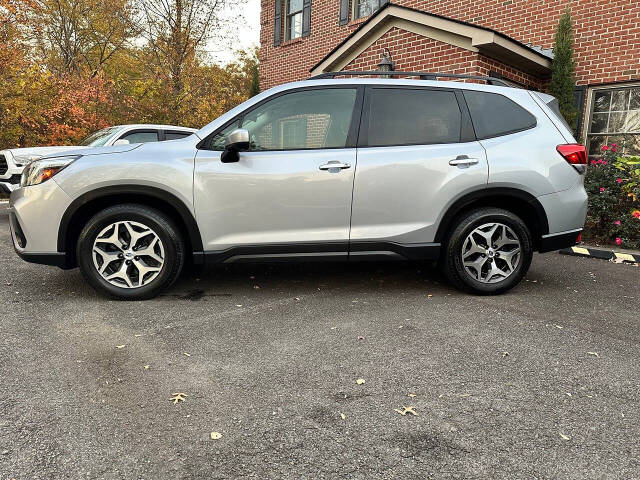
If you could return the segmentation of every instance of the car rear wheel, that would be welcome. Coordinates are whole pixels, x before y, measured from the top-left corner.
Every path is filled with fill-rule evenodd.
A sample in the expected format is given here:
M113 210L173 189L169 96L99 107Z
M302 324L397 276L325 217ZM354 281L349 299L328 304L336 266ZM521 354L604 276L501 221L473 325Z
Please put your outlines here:
M530 232L526 225L518 216L506 210L495 208L482 208L469 213L458 220L445 242L445 247L441 261L441 269L454 286L468 292L487 295L503 293L517 285L528 271L532 259L533 249Z
M179 231L171 220L159 211L146 206L134 204L123 204L102 210L89 220L81 232L77 246L77 257L80 268L87 281L98 291L112 297L122 299L147 299L155 296L175 282L179 275L184 263L184 243Z

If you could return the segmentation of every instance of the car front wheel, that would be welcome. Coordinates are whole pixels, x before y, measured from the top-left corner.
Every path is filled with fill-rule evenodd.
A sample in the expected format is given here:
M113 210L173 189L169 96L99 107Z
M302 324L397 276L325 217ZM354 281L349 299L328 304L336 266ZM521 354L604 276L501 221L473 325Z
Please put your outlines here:
M471 212L459 219L445 242L445 247L441 261L441 267L446 277L459 289L473 293L488 295L502 293L516 286L528 271L532 259L533 249L530 231L524 222L516 215L509 211L497 208L482 208Z
M85 226L80 235L76 252L80 269L87 280L95 289L112 297L122 299L147 299L155 296L168 287L177 279L184 264L184 243L178 230L171 219L155 209L143 205L131 204L124 204L107 208L94 215Z

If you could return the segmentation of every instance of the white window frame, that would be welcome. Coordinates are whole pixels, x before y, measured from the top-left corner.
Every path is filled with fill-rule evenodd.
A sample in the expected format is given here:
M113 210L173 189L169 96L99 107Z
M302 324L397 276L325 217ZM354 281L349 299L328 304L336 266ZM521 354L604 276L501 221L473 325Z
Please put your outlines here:
M289 11L291 0L284 0L285 8L284 22L285 34L285 41L293 40L299 38L303 36L302 32L303 28L302 22L305 20L303 19L304 13L304 1L302 1L300 10L293 12ZM298 14L300 15L300 19L301 25L300 34L296 36L291 36L291 28L290 21Z
M354 20L357 20L363 18L367 18L381 8L380 4L381 0L374 0L378 2L378 6L372 10L372 11L369 15L363 16L358 17L358 4L359 0L351 0L352 6L352 17L350 17Z
M610 90L614 90L640 88L640 82L632 82L628 83L624 83L612 84L590 87L587 90L587 99L584 119L581 134L588 153L590 150L590 137L595 136L616 136L612 135L595 133L591 134L590 131L595 106L594 103L596 92ZM635 135L640 136L640 133L635 132L624 134L627 135Z

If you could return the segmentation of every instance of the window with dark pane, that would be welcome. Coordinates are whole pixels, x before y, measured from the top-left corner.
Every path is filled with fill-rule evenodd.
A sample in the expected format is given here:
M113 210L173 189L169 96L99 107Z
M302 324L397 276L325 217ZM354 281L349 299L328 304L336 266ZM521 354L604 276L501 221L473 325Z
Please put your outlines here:
M493 93L467 90L463 93L470 111L477 139L486 139L519 132L535 127L537 123L536 118L529 112L505 96Z
M614 88L603 90L596 90L593 95L592 110L587 136L589 155L593 157L599 156L603 145L617 144L621 153L627 155L640 155L640 150L638 146L640 142L640 87L628 87L626 88Z
M390 88L377 88L372 90L368 132L368 146L418 145L456 143L461 141L461 113L454 93L450 91Z
M302 36L303 22L303 0L286 0L286 39L289 40L301 37Z

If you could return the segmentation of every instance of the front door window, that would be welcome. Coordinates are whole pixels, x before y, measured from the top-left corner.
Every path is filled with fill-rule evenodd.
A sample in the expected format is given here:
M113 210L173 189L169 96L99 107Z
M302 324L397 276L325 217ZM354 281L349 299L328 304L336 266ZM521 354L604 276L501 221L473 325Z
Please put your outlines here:
M262 105L245 115L241 128L249 130L252 151L288 150L344 148L346 145L356 97L356 88L334 88L332 89L312 89L282 95Z

